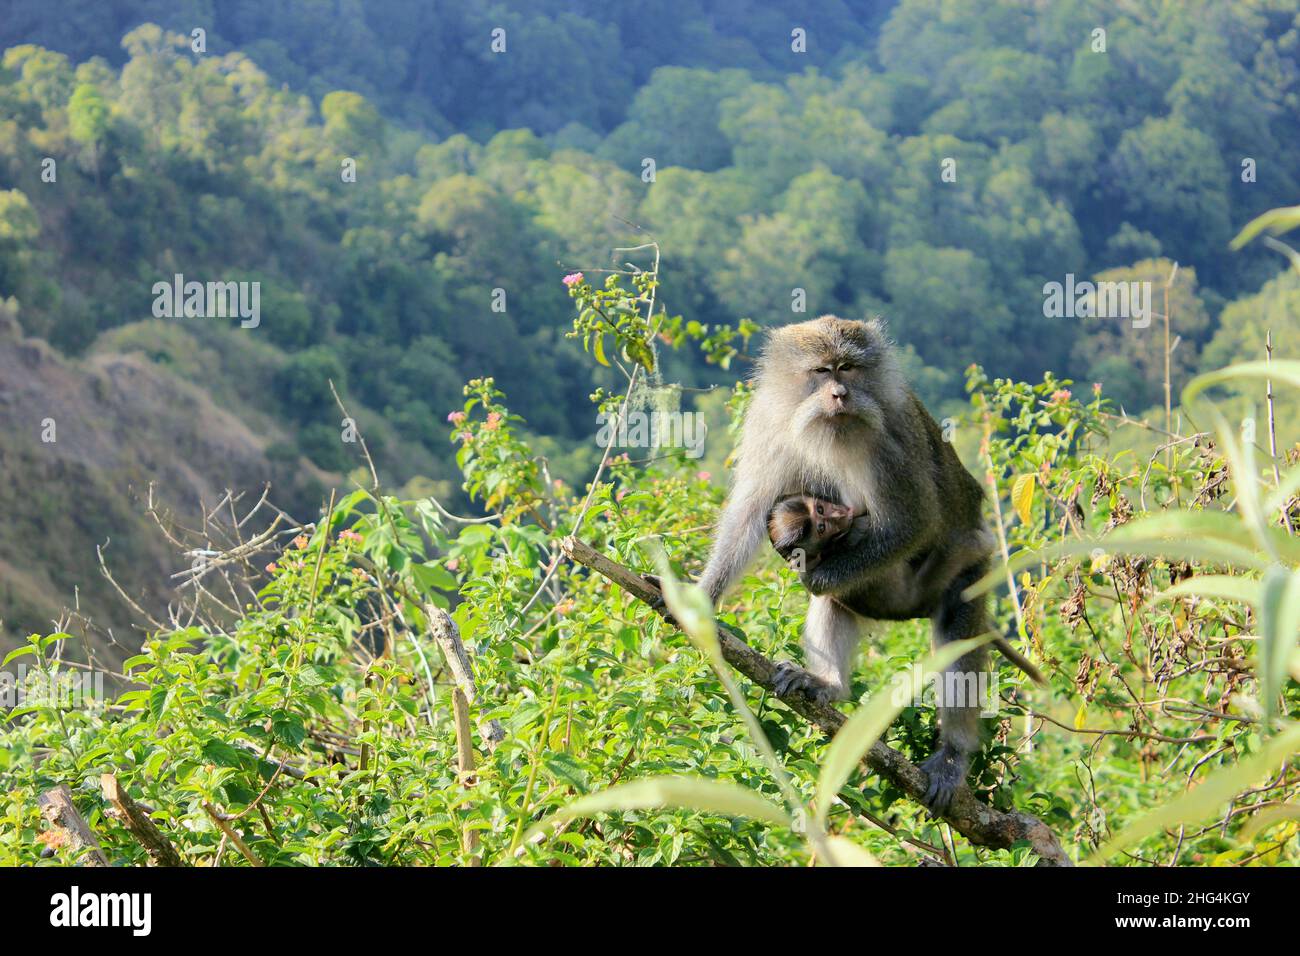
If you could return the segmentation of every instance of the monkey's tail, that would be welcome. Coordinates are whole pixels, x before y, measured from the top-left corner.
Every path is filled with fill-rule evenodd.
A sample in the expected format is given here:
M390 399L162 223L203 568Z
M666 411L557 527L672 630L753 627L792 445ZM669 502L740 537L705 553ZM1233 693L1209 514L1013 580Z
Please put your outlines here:
M996 636L991 642L1003 656L1020 669L1037 684L1041 686L1047 686L1047 681L1037 667L1019 652L1003 636Z

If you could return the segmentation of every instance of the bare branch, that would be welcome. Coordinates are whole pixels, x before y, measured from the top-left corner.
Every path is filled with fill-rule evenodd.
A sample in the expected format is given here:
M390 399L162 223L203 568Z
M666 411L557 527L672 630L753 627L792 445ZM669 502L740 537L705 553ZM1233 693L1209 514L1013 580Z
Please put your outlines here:
M158 866L175 867L185 866L186 862L168 839L149 817L146 811L132 799L113 774L104 772L100 779L103 797L111 803L122 823L142 845Z

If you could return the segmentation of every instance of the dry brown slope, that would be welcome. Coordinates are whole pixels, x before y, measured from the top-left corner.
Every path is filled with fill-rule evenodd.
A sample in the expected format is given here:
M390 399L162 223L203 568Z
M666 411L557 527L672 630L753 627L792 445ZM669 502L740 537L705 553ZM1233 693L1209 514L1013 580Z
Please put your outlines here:
M20 338L11 327L0 331L0 622L0 648L8 647L32 631L48 631L61 609L79 599L81 611L114 633L121 647L99 647L106 660L120 660L140 639L136 619L100 573L94 545L110 542L106 551L112 571L127 591L152 610L162 608L174 594L168 576L184 565L143 512L149 482L158 489L158 498L183 518L195 519L202 504L215 505L227 488L257 490L278 472L265 450L284 435L254 433L240 416L215 405L203 388L138 354L99 353L83 360L65 359L40 340ZM324 480L329 478L301 459L294 471ZM53 421L55 441L41 440L47 422ZM270 387L266 382L247 382L249 390Z

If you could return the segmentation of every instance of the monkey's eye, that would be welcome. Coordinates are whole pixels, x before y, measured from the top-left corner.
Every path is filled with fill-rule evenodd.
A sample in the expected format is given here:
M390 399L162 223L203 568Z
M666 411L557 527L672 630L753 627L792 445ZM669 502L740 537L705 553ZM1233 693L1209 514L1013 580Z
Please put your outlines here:
M839 370L842 372L849 372L853 371L858 367L855 365L850 363L846 363L839 366Z
M826 526L824 522L818 522L817 527L817 534L824 534Z
M824 507L820 504L816 506L816 513L819 515L824 515Z
M831 371L827 366L822 366L813 369L813 374L827 374Z

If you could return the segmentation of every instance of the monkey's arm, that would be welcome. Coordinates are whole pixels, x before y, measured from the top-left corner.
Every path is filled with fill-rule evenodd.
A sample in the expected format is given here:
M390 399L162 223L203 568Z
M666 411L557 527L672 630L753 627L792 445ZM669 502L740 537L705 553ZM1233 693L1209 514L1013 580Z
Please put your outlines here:
M834 592L850 587L867 575L915 551L922 542L929 530L928 526L911 515L903 515L895 520L860 537L855 546L847 546L823 553L822 562L805 573L803 580L806 588L812 593L817 595Z
M938 597L958 573L967 567L987 557L993 552L996 542L991 532L981 527L950 536L933 547L913 574L904 576L910 602L914 605L927 605Z
M729 587L746 569L767 537L766 519L776 500L776 494L751 483L738 483L727 500L715 531L713 547L706 567L698 583L711 597L715 606Z

